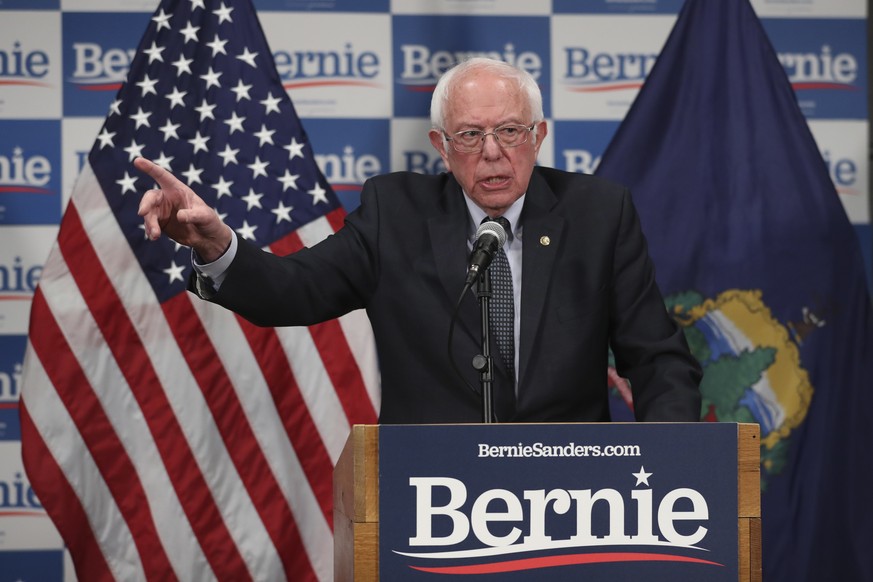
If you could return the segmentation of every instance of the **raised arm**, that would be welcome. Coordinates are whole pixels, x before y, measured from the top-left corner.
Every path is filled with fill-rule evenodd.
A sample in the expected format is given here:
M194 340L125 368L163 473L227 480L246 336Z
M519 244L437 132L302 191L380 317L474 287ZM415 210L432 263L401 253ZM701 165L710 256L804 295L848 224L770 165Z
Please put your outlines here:
M211 208L189 187L163 168L144 158L138 158L134 160L134 167L151 177L158 184L159 188L146 191L140 203L138 214L143 217L146 234L152 240L156 240L163 233L176 242L191 247L204 262L210 262L220 257L229 246L233 234L229 227L225 225L215 211Z

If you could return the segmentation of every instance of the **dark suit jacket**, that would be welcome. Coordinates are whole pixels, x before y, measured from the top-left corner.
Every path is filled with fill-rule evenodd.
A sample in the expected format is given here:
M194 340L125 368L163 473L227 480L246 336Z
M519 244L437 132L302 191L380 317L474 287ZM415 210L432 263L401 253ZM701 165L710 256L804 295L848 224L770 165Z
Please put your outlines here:
M345 227L318 245L280 259L243 242L218 293L211 299L261 326L309 325L362 307L367 310L375 334L381 370L382 396L381 423L482 422L478 375L470 360L481 351L479 307L472 292L463 298L451 352L468 385L461 383L451 368L447 346L450 314L463 288L468 254L469 215L459 185L450 173L437 176L397 173L370 179L363 187L360 208L348 216ZM522 210L523 248L519 383L517 400L500 358L495 356L494 407L499 421L609 421L607 398L607 348L611 343L619 373L631 381L638 421L694 421L700 418L699 366L688 351L683 334L667 314L628 190L595 177L536 167Z

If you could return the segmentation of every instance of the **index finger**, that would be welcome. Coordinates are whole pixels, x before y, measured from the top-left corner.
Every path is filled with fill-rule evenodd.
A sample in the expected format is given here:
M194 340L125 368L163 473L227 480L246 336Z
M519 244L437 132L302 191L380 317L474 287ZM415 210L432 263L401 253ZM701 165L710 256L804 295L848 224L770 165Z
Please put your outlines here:
M167 189L173 187L180 186L181 182L172 174L160 166L145 158L139 157L133 161L135 167L149 176L163 189Z

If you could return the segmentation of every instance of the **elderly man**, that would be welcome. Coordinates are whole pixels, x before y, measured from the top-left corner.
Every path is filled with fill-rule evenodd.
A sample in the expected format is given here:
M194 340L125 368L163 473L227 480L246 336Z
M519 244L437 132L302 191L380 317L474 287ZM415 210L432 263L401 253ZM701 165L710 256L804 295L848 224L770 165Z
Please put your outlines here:
M430 139L450 172L435 177L403 172L376 177L363 184L360 208L348 216L345 226L320 244L286 257L271 256L236 236L194 192L158 166L140 158L134 163L162 187L145 193L140 208L148 236L155 239L162 233L194 249L196 271L191 287L201 296L264 326L308 325L365 307L374 329L382 378L381 423L479 422L483 418L477 371L467 363L482 350L479 310L473 292L461 295L451 349L445 348L452 314L464 285L470 251L480 222L487 217L505 219L508 235L499 269L510 290L509 304L500 319L510 336L494 344L493 411L499 421L530 422L608 421L607 356L611 345L619 373L630 380L638 421L696 421L700 413L700 368L688 351L682 332L666 312L631 197L625 188L593 177L534 166L546 130L539 87L529 74L499 61L474 58L448 71L436 86L432 102Z

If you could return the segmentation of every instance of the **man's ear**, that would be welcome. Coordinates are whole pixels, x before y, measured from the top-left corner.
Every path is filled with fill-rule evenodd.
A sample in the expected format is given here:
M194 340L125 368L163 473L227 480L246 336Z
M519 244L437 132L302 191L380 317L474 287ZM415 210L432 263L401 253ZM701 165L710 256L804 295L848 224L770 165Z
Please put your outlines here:
M536 133L536 137L535 150L538 155L541 146L544 139L548 133L548 128L545 119L537 124Z
M452 172L446 149L447 143L444 139L441 131L432 128L429 132L429 138L433 147L438 151L443 161L447 172Z

